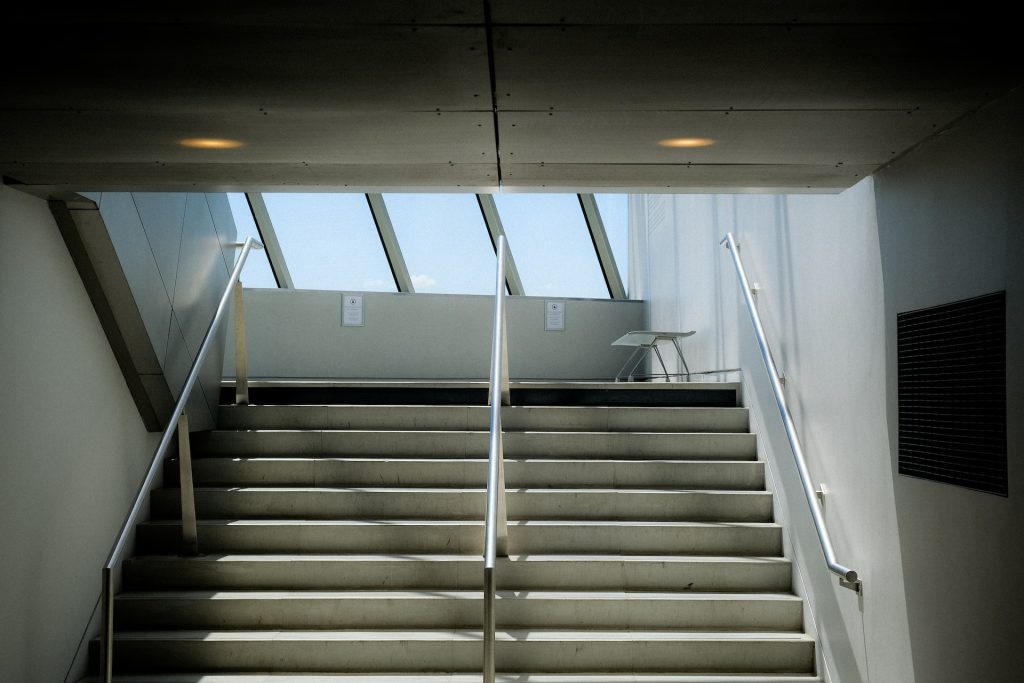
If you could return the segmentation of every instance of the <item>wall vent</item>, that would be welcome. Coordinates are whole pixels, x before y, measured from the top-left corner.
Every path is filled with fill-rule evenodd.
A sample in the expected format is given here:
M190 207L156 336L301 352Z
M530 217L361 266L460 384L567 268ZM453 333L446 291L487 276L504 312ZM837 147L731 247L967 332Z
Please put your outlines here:
M1006 349L1005 291L897 315L898 378L899 406L898 473L1007 496Z

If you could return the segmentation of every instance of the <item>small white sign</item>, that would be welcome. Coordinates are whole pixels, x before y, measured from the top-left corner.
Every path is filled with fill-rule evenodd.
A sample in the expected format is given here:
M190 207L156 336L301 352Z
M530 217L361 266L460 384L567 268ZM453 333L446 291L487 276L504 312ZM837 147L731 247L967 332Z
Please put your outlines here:
M563 331L565 328L565 300L545 300L545 307L544 329L547 331Z
M364 326L363 309L363 294L343 294L342 303L342 326Z

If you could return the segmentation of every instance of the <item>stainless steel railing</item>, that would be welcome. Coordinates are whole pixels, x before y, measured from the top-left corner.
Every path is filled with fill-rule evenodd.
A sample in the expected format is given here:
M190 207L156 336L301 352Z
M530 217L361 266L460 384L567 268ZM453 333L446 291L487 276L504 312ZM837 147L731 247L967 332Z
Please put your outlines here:
M803 490L826 562L829 570L838 575L840 585L859 593L862 588L862 582L858 577L857 572L841 564L837 561L832 543L822 515L815 490L812 484L800 441L782 389L781 376L774 361L760 318L755 305L751 288L738 252L738 246L732 234L728 232L720 244L730 250L739 280L740 286L753 327L758 347L767 371L775 400L781 416L794 458Z
M508 536L501 417L502 406L510 404L510 394L507 347L505 256L507 250L505 236L499 236L496 244L497 262L489 392L490 426L484 535L484 566L483 589L484 593L483 630L483 683L495 683L495 565L497 556L508 557Z
M248 403L248 392L245 374L245 339L242 315L240 273L252 248L262 248L262 244L250 237L241 244L242 248L219 304L193 362L173 413L154 454L146 475L140 486L131 509L112 548L102 572L102 593L101 597L102 625L100 637L100 680L104 683L111 683L113 671L114 585L114 574L143 507L144 502L176 432L178 436L182 508L182 549L184 554L198 554L197 526L192 479L187 419L185 409L204 362L213 345L213 340L226 311L233 292L236 298L235 314L236 342L236 404Z

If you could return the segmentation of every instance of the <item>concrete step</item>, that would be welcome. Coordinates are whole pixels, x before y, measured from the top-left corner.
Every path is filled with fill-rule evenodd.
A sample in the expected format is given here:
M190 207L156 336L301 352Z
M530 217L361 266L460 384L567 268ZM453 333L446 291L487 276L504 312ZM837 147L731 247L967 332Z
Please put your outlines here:
M487 405L489 385L487 381L439 380L398 380L394 381L317 379L249 379L250 401L255 404L327 405ZM511 381L511 404L517 406L700 406L733 407L739 405L740 382L579 382ZM234 386L230 382L223 385L220 399L221 403L234 403Z
M371 405L340 406L336 405L226 405L219 408L218 424L221 429L236 430L262 429L401 430L489 430L489 406L439 406L419 405L393 406ZM746 432L750 428L747 408L712 408L690 407L673 408L643 407L509 406L502 410L502 428L511 431L595 431L692 432Z
M269 430L235 431L216 430L192 435L197 455L242 456L307 456L311 455L473 458L487 457L489 433L481 431L433 431L411 430L377 431L345 430ZM570 432L508 432L503 439L505 457L578 458L740 460L756 460L756 436L748 433Z
M486 481L487 459L442 459L400 458L396 459L338 458L207 457L193 460L193 476L197 485L207 485L380 486L423 486L482 487ZM634 460L554 460L505 458L506 483L511 488L615 487L619 489L657 487L704 489L763 490L765 486L764 463L760 461ZM170 485L178 483L178 462L174 459L168 461L164 480Z
M119 630L217 629L481 629L483 603L481 591L199 591L128 593L117 596L114 621ZM495 616L499 629L584 629L696 630L745 629L760 631L799 631L802 627L802 601L795 596L783 594L687 593L552 591L498 591Z
M354 631L317 630L215 631L122 631L115 635L116 668L120 672L142 671L281 672L301 671L333 673L476 672L480 666L482 648L480 631L460 630ZM814 640L802 634L777 632L501 630L496 635L496 662L501 671L589 672L624 673L655 672L812 673L814 669Z
M482 677L478 674L440 674L424 673L368 675L364 674L220 674L200 672L185 674L150 674L114 675L113 683L481 683ZM761 674L602 674L570 674L500 673L496 676L496 683L821 683L823 679L812 674L793 674L783 675ZM79 683L98 683L98 679L94 677L83 678Z
M326 519L449 519L480 520L485 516L485 493L483 489L429 488L396 488L251 487L212 488L195 488L196 511L200 517L223 519L231 518ZM660 520L738 522L772 522L772 495L766 492L734 491L691 491L671 489L627 490L603 489L518 489L507 493L508 518L512 520L533 519L560 520ZM180 518L180 489L163 488L154 491L151 497L152 518L163 519Z
M483 584L480 555L245 555L212 554L195 557L172 555L136 556L125 561L125 585L132 590L163 590L184 589L201 590L338 589L479 590ZM658 556L589 555L585 556L532 554L498 558L496 571L501 587L511 590L630 590L635 591L778 592L791 590L792 567L788 559L777 557L696 556L692 557Z
M453 520L238 520L200 520L197 531L202 552L256 552L267 553L314 552L337 553L482 553L483 521ZM686 554L768 556L782 555L781 527L773 523L731 523L607 521L532 521L513 521L509 525L509 545L513 553L577 554L676 555ZM180 522L155 520L142 523L136 528L139 552L173 552L179 547L181 536Z

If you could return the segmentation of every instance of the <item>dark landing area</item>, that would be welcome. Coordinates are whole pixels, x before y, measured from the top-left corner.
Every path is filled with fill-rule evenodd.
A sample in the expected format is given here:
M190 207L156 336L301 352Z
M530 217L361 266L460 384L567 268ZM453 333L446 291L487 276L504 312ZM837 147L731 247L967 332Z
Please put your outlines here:
M511 404L519 406L640 406L663 407L734 407L738 405L736 385L722 383L721 389L705 384L678 385L671 387L645 388L640 382L618 388L606 385L571 387L565 385L511 388ZM487 387L401 387L285 386L261 387L250 387L250 405L487 405ZM222 404L234 403L234 388L222 387L220 398Z

